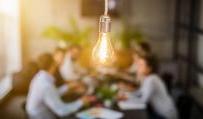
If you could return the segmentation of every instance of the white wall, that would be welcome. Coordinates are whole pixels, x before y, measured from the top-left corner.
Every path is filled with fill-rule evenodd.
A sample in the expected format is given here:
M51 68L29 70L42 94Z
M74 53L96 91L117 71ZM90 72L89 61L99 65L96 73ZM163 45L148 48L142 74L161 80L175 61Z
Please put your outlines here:
M56 25L68 30L69 28L68 19L72 17L76 18L81 26L81 27L86 26L90 26L94 28L95 34L95 38L97 38L98 24L97 25L99 17L99 16L95 18L83 18L80 14L80 5L81 0L23 0L22 5L22 28L24 47L27 51L23 53L28 57L26 58L34 58L40 54L41 53L47 51L51 51L56 47L57 43L54 41L46 40L46 38L42 37L41 33L45 28L46 27L50 25ZM120 29L119 21L115 20L114 20L113 24L113 28L116 29Z
M128 19L131 19L131 23L133 27L137 27L141 29L144 33L151 44L154 51L159 57L164 58L171 58L172 56L172 49L173 31L175 3L174 0L131 0L133 1L132 5L133 11L133 15Z
M203 35L199 35L198 37L197 46L197 56L198 56L197 58L198 64L201 66L199 67L203 67L203 51L202 53L203 49ZM201 5L200 10L200 16L199 21L200 23L199 24L200 26L198 27L203 28L203 1L201 1L200 7ZM198 74L199 72L198 76L199 80L198 81L200 86L203 87L203 76L199 71Z
M4 49L6 48L4 47L5 41L2 39L4 38L3 35L3 30L4 29L0 28L0 67L6 67L5 63L6 65L6 59ZM0 77L2 77L5 72L4 68L0 68ZM1 15L0 18L0 26L3 26L3 21L2 23L3 19Z
M12 73L21 69L21 50L20 31L19 12L19 0L1 0L0 3L0 45L0 67L1 65L0 74L4 73L3 74L7 73L8 74Z

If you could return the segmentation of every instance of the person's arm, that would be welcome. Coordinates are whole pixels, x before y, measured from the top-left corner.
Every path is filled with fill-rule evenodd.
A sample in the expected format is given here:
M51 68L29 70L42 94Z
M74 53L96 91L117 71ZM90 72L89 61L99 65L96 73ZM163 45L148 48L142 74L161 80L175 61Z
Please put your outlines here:
M88 74L88 73L87 69L86 69L82 67L81 67L77 62L74 66L76 74L78 74L83 75L83 76Z
M61 96L65 94L67 92L68 92L69 87L67 86L69 85L65 84L63 85L58 88L59 95Z
M133 77L126 73L118 73L117 75L121 78L123 78L125 80L130 81L134 80L134 77Z
M145 79L149 81L145 81L142 85L140 90L132 95L131 99L137 100L138 101L142 103L147 103L152 95L153 95L154 87L153 81L149 79Z
M72 113L76 112L78 110L82 107L83 103L81 100L76 101L71 103L65 103L61 101L63 100L61 100L57 90L55 87L50 86L46 93L44 97L44 101L45 103L57 116L62 117L69 115Z

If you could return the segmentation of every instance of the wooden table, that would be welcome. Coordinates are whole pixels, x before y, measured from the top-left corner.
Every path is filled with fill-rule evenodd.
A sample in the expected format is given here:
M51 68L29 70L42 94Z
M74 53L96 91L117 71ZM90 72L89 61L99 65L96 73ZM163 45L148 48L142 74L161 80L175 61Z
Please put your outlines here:
M124 117L121 119L148 119L147 113L146 110L128 110L124 111L120 111L124 113ZM76 115L71 115L71 116L63 118L64 119L79 119L74 116Z

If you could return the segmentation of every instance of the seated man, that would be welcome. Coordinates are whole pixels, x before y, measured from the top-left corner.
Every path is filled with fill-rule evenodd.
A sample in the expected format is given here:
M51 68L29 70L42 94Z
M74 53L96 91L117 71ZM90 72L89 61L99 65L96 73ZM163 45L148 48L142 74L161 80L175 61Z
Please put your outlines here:
M29 93L27 99L26 110L30 119L54 119L57 117L61 117L66 116L80 109L84 103L88 103L91 99L91 98L85 96L82 98L78 100L71 103L65 103L60 99L60 95L64 92L64 87L63 90L58 90L55 85L55 80L54 75L56 71L58 65L54 61L52 56L48 54L46 54L39 58L40 62L39 67L44 70L39 71L33 79L31 83Z

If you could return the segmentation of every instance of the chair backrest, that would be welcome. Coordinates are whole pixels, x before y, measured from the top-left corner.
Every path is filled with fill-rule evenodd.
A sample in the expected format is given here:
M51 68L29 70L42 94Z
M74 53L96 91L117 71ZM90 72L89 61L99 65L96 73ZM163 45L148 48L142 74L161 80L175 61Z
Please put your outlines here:
M164 72L166 73L160 74L161 75L161 79L162 79L169 93L171 94L172 89L173 85L173 81L174 79L172 74L168 72Z
M161 63L160 61L159 68L159 72L161 75L166 74L166 73L171 75L173 78L173 82L172 83L176 82L178 79L178 72L179 74L178 69L178 65L176 61L162 61Z
M168 90L168 91L171 95L172 88L175 83L178 82L178 66L176 62L177 61L162 61L161 63L160 61L159 68L159 73Z

